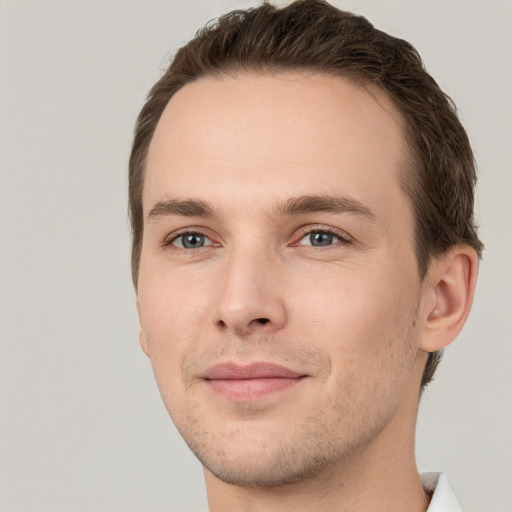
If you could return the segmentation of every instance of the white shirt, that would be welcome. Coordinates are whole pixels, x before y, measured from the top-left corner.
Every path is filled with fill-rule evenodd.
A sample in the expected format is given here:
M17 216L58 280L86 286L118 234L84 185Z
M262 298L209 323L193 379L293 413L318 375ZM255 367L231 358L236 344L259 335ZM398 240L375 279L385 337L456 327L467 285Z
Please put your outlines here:
M420 474L423 487L427 492L433 493L427 512L463 512L458 501L449 485L445 476L441 473L432 473L424 473Z

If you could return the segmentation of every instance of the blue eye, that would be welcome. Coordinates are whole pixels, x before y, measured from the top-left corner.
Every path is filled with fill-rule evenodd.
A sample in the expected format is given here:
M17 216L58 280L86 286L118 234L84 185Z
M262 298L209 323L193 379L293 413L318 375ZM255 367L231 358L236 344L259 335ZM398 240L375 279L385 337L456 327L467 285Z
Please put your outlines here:
M322 247L329 246L342 241L341 237L327 231L317 230L319 231L312 231L303 237L300 241L300 245L310 245L316 247Z
M177 237L172 241L172 245L180 248L187 249L195 249L210 245L212 244L212 241L207 237L199 233L185 233Z

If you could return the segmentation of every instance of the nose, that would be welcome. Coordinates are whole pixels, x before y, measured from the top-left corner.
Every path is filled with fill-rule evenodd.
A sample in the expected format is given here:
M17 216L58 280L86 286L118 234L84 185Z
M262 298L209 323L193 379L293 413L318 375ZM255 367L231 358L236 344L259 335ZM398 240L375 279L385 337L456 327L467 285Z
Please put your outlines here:
M273 334L284 327L287 315L284 298L284 291L277 257L266 253L262 255L263 251L245 250L232 250L224 262L224 270L219 288L219 295L217 307L217 327L222 330L231 332L240 337L244 337L257 333Z

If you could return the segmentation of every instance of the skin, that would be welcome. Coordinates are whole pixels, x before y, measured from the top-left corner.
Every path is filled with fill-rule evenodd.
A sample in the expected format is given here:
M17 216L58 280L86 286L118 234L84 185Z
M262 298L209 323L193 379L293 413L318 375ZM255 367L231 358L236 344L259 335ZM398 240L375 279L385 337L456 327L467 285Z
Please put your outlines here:
M319 75L283 73L276 75L245 74L221 79L205 78L183 87L169 102L158 125L149 149L143 198L145 222L137 296L141 346L150 359L164 403L181 434L204 466L210 511L270 510L425 511L430 500L421 487L414 459L414 432L421 376L428 352L443 347L457 335L469 311L476 273L476 257L473 250L461 245L432 263L427 278L420 282L413 244L414 223L409 202L397 180L407 158L400 116L385 95L376 89L364 89L344 79ZM234 398L213 391L203 377L206 370L219 363L232 362L241 365L262 361L278 364L305 376L298 383L274 393ZM318 202L305 197L320 197L331 206L331 211L318 211ZM185 229L192 238L194 248L183 247ZM313 246L320 238L326 245Z

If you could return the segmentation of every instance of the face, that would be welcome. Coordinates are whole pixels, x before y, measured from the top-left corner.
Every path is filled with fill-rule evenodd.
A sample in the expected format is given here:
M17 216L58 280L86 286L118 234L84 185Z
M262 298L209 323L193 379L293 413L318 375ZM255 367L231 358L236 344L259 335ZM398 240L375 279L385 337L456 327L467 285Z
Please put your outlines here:
M179 431L210 474L232 484L273 485L300 480L341 464L372 446L380 433L389 429L411 384L418 348L416 320L421 306L421 288L413 246L413 221L409 202L399 186L398 175L404 164L404 139L398 114L383 94L358 87L341 78L283 73L275 76L245 75L221 79L202 79L185 86L170 100L158 125L149 150L144 190L144 232L138 287L141 344L150 359L163 400Z

